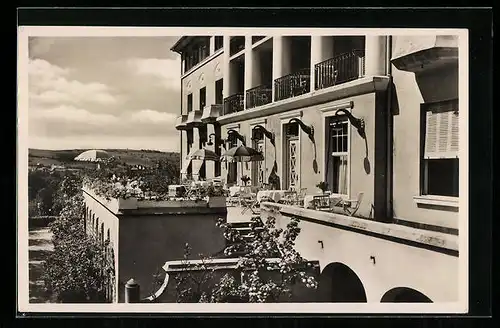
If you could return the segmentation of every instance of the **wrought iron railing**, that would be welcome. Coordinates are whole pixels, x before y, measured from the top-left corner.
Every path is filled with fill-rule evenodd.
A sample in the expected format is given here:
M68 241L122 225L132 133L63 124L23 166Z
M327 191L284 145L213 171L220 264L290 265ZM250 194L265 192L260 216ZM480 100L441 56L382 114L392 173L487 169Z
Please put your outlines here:
M279 78L274 81L275 89L275 101L277 101L301 95L310 92L310 68L306 68L297 71L293 73Z
M263 85L258 86L246 91L246 107L247 109L256 107L264 105L270 103L272 100L272 90L269 86Z
M225 115L238 112L244 110L244 97L243 93L238 93L230 96L224 99L223 110L223 115Z
M340 84L354 80L364 76L365 68L365 59L364 50L353 50L353 51L339 55L333 58L324 61L315 65L315 90L320 89Z
M232 56L245 48L245 37L239 36L231 38L230 43L230 56Z

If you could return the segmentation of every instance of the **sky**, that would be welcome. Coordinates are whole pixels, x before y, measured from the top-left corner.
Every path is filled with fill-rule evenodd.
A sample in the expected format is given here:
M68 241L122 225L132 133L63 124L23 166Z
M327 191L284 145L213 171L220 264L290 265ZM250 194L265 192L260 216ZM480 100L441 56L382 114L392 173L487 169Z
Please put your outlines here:
M29 147L43 149L106 148L151 149L166 151L178 151L179 145L178 132L175 128L175 120L180 112L180 59L178 54L170 51L170 47L177 41L178 37L29 37L29 103L28 115Z

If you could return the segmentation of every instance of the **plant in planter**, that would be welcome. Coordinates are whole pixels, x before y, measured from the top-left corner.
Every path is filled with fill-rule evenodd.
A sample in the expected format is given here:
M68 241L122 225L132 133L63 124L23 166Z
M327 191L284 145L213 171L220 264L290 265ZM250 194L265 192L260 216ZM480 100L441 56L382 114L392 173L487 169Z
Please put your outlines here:
M319 182L316 186L318 188L322 191L323 195L324 194L328 191L328 183L323 181Z
M245 187L250 180L251 180L248 176L244 175L241 177L241 180L243 183Z

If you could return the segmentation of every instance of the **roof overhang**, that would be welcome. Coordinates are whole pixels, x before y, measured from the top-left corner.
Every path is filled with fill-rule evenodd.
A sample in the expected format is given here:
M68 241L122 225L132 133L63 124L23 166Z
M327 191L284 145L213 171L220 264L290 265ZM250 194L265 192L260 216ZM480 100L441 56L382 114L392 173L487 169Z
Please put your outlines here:
M195 36L183 36L169 49L172 51L181 54L182 50L191 42L194 37Z

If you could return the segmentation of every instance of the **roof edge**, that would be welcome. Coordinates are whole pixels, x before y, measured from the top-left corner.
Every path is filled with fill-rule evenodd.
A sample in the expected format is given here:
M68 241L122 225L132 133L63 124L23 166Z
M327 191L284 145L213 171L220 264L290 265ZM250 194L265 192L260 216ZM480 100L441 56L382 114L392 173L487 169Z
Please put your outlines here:
M194 36L183 36L179 38L179 40L169 49L174 52L180 53L183 48L190 42L193 37Z

